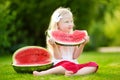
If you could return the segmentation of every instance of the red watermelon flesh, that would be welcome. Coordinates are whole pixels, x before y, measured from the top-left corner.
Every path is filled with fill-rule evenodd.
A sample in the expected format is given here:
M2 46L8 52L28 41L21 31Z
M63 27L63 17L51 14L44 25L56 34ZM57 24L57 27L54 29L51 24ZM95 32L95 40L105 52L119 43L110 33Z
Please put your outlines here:
M87 32L84 30L76 30L72 32L74 33L68 34L70 33L61 32L63 31L55 30L57 31L52 31L51 34L52 38L56 41L56 43L63 45L76 45L81 43L85 41L84 39L87 35Z
M51 62L51 54L45 49L40 47L36 47L30 46L32 47L28 47L17 50L14 54L13 61L14 63L12 64L21 65L33 65L42 64L46 64Z

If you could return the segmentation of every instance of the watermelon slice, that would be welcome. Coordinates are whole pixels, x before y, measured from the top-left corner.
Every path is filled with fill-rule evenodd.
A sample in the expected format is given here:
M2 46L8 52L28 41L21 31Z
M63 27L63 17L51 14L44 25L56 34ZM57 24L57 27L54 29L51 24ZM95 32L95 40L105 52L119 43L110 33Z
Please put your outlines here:
M39 71L44 70L51 68L53 64L51 59L51 55L49 51L44 48L36 46L28 46L21 48L16 51L15 52L13 55L13 64L12 64L15 71L18 72L31 72L35 70Z
M63 32L59 30L55 30L57 31L53 31L49 32L49 36L53 38L57 44L58 44L66 46L75 46L80 44L84 42L86 40L84 39L87 35L87 31L85 30L78 30L72 31L74 32L70 34L68 33Z

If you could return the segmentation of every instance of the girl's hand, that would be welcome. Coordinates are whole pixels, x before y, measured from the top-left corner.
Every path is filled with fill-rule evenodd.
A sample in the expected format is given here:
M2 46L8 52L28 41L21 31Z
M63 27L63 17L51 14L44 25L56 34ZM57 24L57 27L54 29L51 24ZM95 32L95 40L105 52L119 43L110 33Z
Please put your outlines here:
M54 39L51 38L47 41L49 42L51 46L55 46L56 44L54 40Z
M87 36L84 38L85 40L82 44L84 45L89 42L89 36Z

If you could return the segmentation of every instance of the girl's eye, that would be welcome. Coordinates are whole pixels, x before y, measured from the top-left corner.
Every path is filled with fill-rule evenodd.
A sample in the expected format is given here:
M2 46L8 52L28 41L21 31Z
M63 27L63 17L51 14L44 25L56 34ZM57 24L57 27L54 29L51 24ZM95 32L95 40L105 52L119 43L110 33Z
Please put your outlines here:
M69 21L68 22L67 20L63 22L67 23L73 23L73 20Z
M65 21L65 23L69 23L69 21Z

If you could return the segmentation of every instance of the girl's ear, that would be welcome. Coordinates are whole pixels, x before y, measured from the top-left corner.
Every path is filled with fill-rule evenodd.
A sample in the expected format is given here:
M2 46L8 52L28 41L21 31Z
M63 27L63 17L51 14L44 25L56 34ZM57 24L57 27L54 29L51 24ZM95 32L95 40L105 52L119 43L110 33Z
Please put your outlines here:
M46 30L45 33L46 36L49 37L50 37L49 32L48 31L50 30Z
M46 37L47 35L47 31L49 30L46 30L45 33Z

